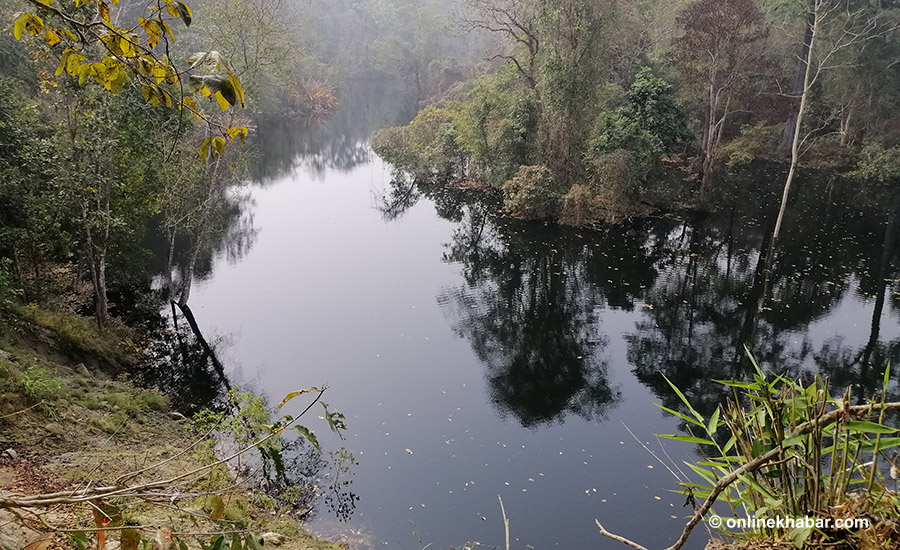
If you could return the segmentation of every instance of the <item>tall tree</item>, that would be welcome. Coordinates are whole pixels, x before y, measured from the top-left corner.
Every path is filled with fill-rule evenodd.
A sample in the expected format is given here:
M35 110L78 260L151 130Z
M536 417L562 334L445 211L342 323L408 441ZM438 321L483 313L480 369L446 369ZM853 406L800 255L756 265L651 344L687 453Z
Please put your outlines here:
M703 177L701 187L701 198L707 199L717 150L721 142L727 119L738 107L738 95L742 93L759 65L765 50L764 43L768 33L765 16L754 0L697 0L686 7L676 20L684 32L674 43L672 57L685 82L705 91L706 100L705 115L706 122L702 136L703 164Z
M790 193L802 153L801 148L817 135L823 128L804 129L805 116L808 111L813 88L819 83L825 73L840 66L839 55L852 48L864 47L866 43L890 30L885 24L880 10L871 10L868 5L855 6L836 0L808 0L809 18L811 28L802 90L791 142L791 160L782 195L781 203L770 246L769 257L773 255L781 230Z

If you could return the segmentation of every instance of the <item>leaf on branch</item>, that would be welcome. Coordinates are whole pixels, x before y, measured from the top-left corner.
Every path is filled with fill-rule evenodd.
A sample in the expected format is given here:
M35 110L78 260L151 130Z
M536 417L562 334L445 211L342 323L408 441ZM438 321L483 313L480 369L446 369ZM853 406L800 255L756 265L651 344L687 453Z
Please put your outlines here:
M316 437L309 429L303 426L296 426L295 429L298 433L310 442L317 450L321 452L320 446Z
M317 388L309 388L292 392L286 395L280 403L275 407L278 409L282 408L287 402L301 395L321 391ZM236 128L231 128L225 131L227 134ZM246 132L243 134L246 135Z
M245 139L249 132L248 128L244 127L231 127L225 130L226 135L233 143L236 139L240 139L242 145L246 145ZM305 392L314 391L319 391L315 389L305 390ZM285 400L289 399L286 396ZM285 402L287 401L283 401L282 404ZM281 406L279 404L279 409Z
M881 433L896 433L898 430L884 425L868 421L848 421L844 426L847 431L852 432Z
M47 29L45 36L48 45L53 46L59 44L62 40L58 33L52 29Z
M183 2L177 1L175 5L177 6L177 10L178 14L186 26L190 26L192 21L192 13L189 7Z
M221 91L215 91L214 97L221 111L226 111L231 104L231 102L227 100Z
M110 9L108 4L102 0L98 1L98 12L102 21L106 23L110 23Z
M225 505L224 501L220 495L211 495L210 498L211 501L210 506L210 513L209 518L213 521L217 521L224 516L225 509Z
M24 13L14 23L13 35L16 40L21 40L24 31L33 36L40 34L43 30L44 24L42 18L30 13Z

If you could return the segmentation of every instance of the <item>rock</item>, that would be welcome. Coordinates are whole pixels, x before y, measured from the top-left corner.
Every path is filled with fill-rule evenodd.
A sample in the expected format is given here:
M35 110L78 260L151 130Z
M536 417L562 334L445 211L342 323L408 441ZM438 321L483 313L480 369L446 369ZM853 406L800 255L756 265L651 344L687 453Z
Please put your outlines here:
M286 536L279 533L273 532L267 532L262 535L262 539L265 545L274 546L280 546L286 542L287 538Z
M168 414L169 418L173 420L178 422L185 421L186 417L182 414L178 412L171 412L169 413Z
M77 374L83 377L89 378L91 376L90 372L83 363L79 363L75 366L75 370Z
M18 458L18 454L14 449L10 448L4 451L3 454L14 460Z
M0 350L0 359L2 359L10 362L14 362L14 358L13 357L10 353L3 350Z

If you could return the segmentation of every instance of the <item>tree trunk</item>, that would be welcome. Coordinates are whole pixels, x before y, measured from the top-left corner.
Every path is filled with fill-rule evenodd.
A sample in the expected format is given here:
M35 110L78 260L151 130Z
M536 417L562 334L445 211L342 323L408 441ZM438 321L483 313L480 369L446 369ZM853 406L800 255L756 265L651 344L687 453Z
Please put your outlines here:
M810 62L810 53L812 45L814 28L816 24L816 13L815 9L811 9L807 16L805 32L800 54L798 59L793 89L792 97L796 97L803 94L805 81L808 67ZM799 110L791 112L786 122L782 142L779 149L784 155L790 150L798 119Z
M811 36L808 44L807 61L805 65L804 78L800 104L794 126L793 137L791 147L791 163L784 187L781 204L770 247L770 257L774 250L780 233L792 183L795 176L800 155L799 151L801 130L811 85L811 62L817 31L818 23L815 10L813 11Z

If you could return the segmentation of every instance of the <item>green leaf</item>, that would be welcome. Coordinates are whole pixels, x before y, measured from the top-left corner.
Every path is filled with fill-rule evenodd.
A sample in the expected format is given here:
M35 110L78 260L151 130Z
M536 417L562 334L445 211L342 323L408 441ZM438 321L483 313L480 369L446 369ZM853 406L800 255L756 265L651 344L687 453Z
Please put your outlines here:
M878 449L881 451L900 446L900 437L884 437L879 440ZM868 453L874 452L875 444L875 440L863 442L860 447L861 452Z
M668 408L656 403L652 403L652 404L665 411L675 416L700 427L704 427L703 424L694 419L674 410Z
M736 436L732 435L725 445L722 449L722 453L724 454L728 453L735 444L736 442Z
M716 408L709 421L708 427L707 428L707 432L711 437L715 435L718 427L718 423L720 412L720 408Z
M742 389L760 389L760 386L756 383L750 383L737 381L712 379L714 382L722 384L730 387L734 387Z
M662 375L665 380L668 384L678 396L688 409L691 413L697 420L702 425L704 421L703 417L695 410L682 392L664 375Z
M260 536L257 532L253 532L246 535L245 540L245 550L262 550L262 546L260 544Z
M317 450L321 451L319 444L315 435L307 428L303 426L296 426L295 429L298 433L310 442Z
M680 435L658 434L653 434L654 436L672 440L680 441L684 442L695 443L705 445L715 445L715 443L708 439L699 438L691 436Z
M220 495L211 495L210 500L210 511L209 518L213 521L217 521L224 516L225 509L225 505L224 501Z
M234 533L232 537L231 546L230 544L229 550L242 550L242 546L241 539L240 535L238 533Z
M789 535L795 547L799 549L804 547L805 542L812 532L812 528L808 527L796 528L796 527L790 530Z
M68 542L72 545L78 550L85 550L89 546L90 542L86 533L84 532L78 532L68 535Z
M874 422L866 421L848 421L843 427L849 432L881 433L881 434L888 433L897 433L897 429L888 427Z

